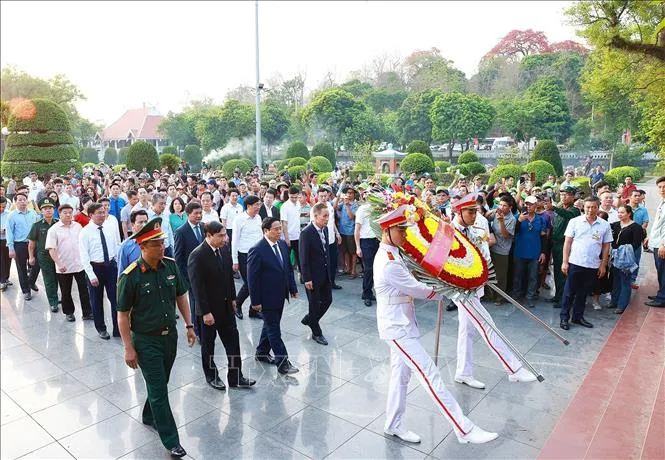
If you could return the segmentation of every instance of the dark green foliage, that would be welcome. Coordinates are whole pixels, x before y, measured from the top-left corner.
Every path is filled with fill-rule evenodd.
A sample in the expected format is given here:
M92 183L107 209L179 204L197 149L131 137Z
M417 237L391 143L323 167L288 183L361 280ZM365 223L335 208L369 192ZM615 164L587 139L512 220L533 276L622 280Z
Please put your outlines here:
M437 173L442 174L447 172L451 165L452 164L447 161L435 161L435 169Z
M73 144L74 141L70 133L53 131L55 132L37 133L39 132L13 133L7 139L6 147L33 146L46 147L59 144Z
M255 164L256 163L248 158L244 157L239 159L244 162L247 166L249 168L248 171L254 168Z
M89 147L85 147L80 150L79 155L80 161L83 163L90 163L99 164L99 158L97 150Z
M480 162L479 158L476 153L475 153L471 151L466 151L461 154L458 158L457 163L460 164L470 163L475 162Z
M488 180L488 184L491 185L501 182L502 178L506 176L513 176L516 185L518 183L521 172L522 173L523 169L520 165L500 165L493 171Z
M162 148L162 154L170 154L178 156L178 151L176 147L174 146L166 146Z
M128 147L123 147L118 150L118 163L123 165L126 163L127 157Z
M108 164L109 165L114 165L118 163L118 152L113 148L110 147L105 150L104 155L104 163Z
M327 158L331 164L331 165L335 165L336 161L336 154L335 150L331 144L327 142L319 142L313 146L311 154L312 157L321 156Z
M307 160L301 157L293 157L295 158L291 158L288 162L288 167L299 166L304 166L307 164Z
M469 175L473 176L487 172L486 171L486 169L484 165L479 162L472 162L468 163L464 163L458 166L465 166L469 172Z
M352 177L354 178L359 174L363 176L365 178L375 173L375 170L373 166L368 164L357 164L352 168L351 173Z
M15 162L2 162L1 171L3 177L6 177L16 175L20 177L24 177L29 172L35 171L40 177L49 174L54 174L61 175L65 174L72 168L78 172L82 172L82 163L76 160L61 160L47 163L31 162L23 162L19 163Z
M536 184L541 185L547 180L549 175L557 176L555 168L549 162L542 160L536 160L528 163L524 166L524 171L530 173L535 173L536 179Z
M325 172L331 172L333 169L332 165L329 160L325 157L321 156L313 156L308 163L314 171L318 173Z
M127 155L127 166L129 170L134 170L141 172L145 168L149 173L156 169L160 169L160 163L158 153L153 145L143 141L137 141L130 146Z
M616 145L612 163L614 168L625 166L637 165L641 162L644 152L644 150L640 148L632 148L626 145L622 144Z
M180 158L174 154L167 153L160 155L159 160L160 160L160 164L162 168L166 168L170 174L174 173L179 168L180 164Z
M465 177L468 177L472 175L471 171L468 165L469 164L458 164L453 166L453 170L458 172Z
M225 162L222 168L222 171L225 177L229 178L233 176L233 170L238 169L242 174L246 174L251 168L247 163L241 159L232 159Z
M629 176L636 182L642 179L643 173L640 168L632 166L621 166L609 170L605 175L605 181L609 177L616 179L617 185L624 182L625 178Z
M201 163L203 158L201 150L197 145L187 145L184 149L183 155L183 159L193 167L196 166L198 167Z
M299 178L304 174L306 170L306 166L304 165L294 165L296 166L292 166L288 167L288 173L292 180Z
M306 160L309 159L310 155L306 145L300 141L295 141L290 144L287 149L286 156L287 159L290 159L298 157L303 158Z
M32 159L38 159L42 162L68 160L77 157L75 146L71 145L62 144L49 147L24 146L20 147L8 148L3 159L6 162L19 162L29 158ZM95 163L99 162L95 158Z
M421 153L426 155L433 159L432 153L428 143L422 140L412 140L408 145L406 151L408 153Z
M542 140L537 143L532 155L531 161L539 160L543 160L551 164L554 168L558 176L563 175L563 169L561 160L559 150L555 142L551 140Z
M278 160L274 161L275 167L278 172L282 172L287 166L288 168L289 160L287 159L281 159L283 160Z
M405 156L400 163L400 170L406 174L411 174L413 171L417 174L422 174L426 172L431 173L435 173L433 160L423 153L412 153Z
M7 126L10 132L24 131L35 132L42 132L57 131L69 133L71 128L65 111L53 101L45 99L34 99L30 100L25 100L12 110L12 114L9 118Z
M589 182L589 178L585 176L574 177L571 181L571 184L575 187L586 196L591 196L591 188ZM606 176L606 181L610 186L614 190L616 190L616 182L613 177L608 181Z

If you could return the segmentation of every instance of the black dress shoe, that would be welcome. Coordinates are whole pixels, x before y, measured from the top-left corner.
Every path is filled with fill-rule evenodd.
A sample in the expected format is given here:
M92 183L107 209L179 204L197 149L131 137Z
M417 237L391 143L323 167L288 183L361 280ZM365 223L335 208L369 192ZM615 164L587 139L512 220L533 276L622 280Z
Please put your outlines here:
M183 447L179 444L169 449L168 450L171 456L176 457L183 457L187 455L187 454Z
M59 309L57 305L51 305L50 307L50 311L55 313L59 311Z
M263 314L252 309L250 309L248 315L249 318L262 319L263 319Z
M331 289L338 290L342 289L342 286L341 286L337 284L333 284Z
M307 313L301 320L301 324L305 325L305 326L309 325L309 316Z
M318 336L312 336L312 339L316 342L322 345L328 345L328 343L324 336L322 335Z
M446 311L451 312L449 311L454 311L458 309L457 305L452 302L446 306Z
M656 300L657 296L651 295L653 296L648 296L648 300Z
M75 316L72 314L67 314L66 316L66 320L69 322L74 322L75 320Z
M587 328L593 328L593 324L587 321L583 318L578 319L580 320L571 320L572 323L580 325Z
M560 323L560 327L565 330L569 330L569 324L567 320L561 320Z
M227 389L224 383L221 379L217 378L215 378L215 379L207 381L208 385L217 390L223 391Z
M243 314L241 309L237 308L234 313L237 318L241 320L243 319Z
M372 306L372 301L369 299L364 299L364 305L368 307Z
M229 383L229 387L234 388L249 388L254 385L256 384L256 380L252 379L248 379L244 377L239 377L238 381L237 385L236 385Z
M102 339L106 340L110 340L110 336L107 331L103 331L99 332L99 337Z
M292 374L299 372L299 369L294 366L287 360L285 360L283 364L278 368L278 372L283 375Z
M38 292L39 290L39 288L35 285L37 284L32 284L30 287L33 291Z
M82 316L82 319L85 320L94 320L94 315L91 313L90 313Z
M28 301L32 300L32 294L29 292L25 293L24 294L24 298L27 302Z
M257 361L273 365L277 364L275 359L272 355L268 354L266 355L256 355L255 357L256 361Z
M646 302L645 301L645 305L652 307L661 308L665 307L665 304L661 304L661 303L655 300L650 300Z
M121 335L119 331L114 330L112 334L113 337L121 337Z

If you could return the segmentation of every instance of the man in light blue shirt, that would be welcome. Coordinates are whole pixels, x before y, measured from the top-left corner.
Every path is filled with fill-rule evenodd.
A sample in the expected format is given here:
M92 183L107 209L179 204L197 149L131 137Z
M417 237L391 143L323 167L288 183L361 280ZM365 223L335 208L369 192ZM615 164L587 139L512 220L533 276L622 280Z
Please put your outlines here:
M633 221L641 226L644 230L644 234L646 237L646 231L649 224L649 215L646 207L640 207L640 203L642 196L642 190L634 190L629 197L629 204L633 211ZM639 274L639 268L642 252L642 247L641 245L634 251L635 255L635 261L638 267L634 271L631 278L631 284L633 289L638 289L637 279Z
M161 230L167 235L167 239L165 241L165 250L164 252L165 256L173 258L174 239L174 235L170 225L169 212L166 208L166 195L162 193L155 193L152 198L152 207L148 212L149 219L153 219L155 217L160 217L162 220Z
M135 239L126 239L119 247L118 253L116 258L118 266L118 280L123 272L129 265L137 260L141 255L141 250ZM133 234L139 231L145 226L149 219L148 214L145 210L138 210L131 213L130 219Z
M23 193L17 193L15 198L16 210L9 215L6 232L7 246L9 253L9 257L14 258L16 263L21 289L26 299L31 298L31 287L37 290L35 284L37 271L29 276L28 271L28 261L29 257L28 246L28 236L33 225L38 219L38 215L34 210L28 209L28 196Z
M10 214L7 210L7 198L3 196L0 196L0 291L5 291L8 285L9 277L11 266L11 259L9 255L6 239L6 231L8 223L8 219Z

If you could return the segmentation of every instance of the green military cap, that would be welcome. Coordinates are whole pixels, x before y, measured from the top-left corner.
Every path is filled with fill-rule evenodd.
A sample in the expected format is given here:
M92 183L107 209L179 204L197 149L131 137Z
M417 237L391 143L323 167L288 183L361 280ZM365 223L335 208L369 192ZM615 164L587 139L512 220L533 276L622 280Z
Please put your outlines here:
M39 209L41 209L45 207L55 207L55 204L51 198L47 197L45 197L40 200L38 204Z
M577 189L574 187L569 185L565 185L560 187L560 192L568 193L569 194L574 195L577 193Z
M364 183L360 183L362 184L357 185L357 189L359 190L363 190L363 191L367 189L369 185L363 182Z
M138 245L143 243L143 242L155 240L163 240L167 238L166 232L165 234L161 228L162 218L160 217L154 217L153 219L149 220L143 228L139 231L131 235L129 239L135 239Z

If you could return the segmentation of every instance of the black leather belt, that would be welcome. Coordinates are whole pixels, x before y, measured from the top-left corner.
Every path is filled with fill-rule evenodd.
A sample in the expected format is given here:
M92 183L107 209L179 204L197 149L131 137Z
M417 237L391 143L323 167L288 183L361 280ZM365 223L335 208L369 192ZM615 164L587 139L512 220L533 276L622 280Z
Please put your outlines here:
M89 263L93 266L103 266L110 265L115 263L115 259L112 259L107 262L91 262Z
M152 336L165 336L169 334L172 328L168 327L164 327L164 328L156 330L144 332L137 332L140 334Z

